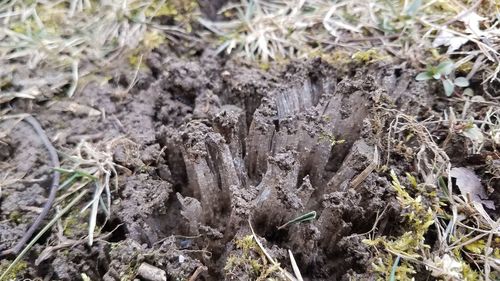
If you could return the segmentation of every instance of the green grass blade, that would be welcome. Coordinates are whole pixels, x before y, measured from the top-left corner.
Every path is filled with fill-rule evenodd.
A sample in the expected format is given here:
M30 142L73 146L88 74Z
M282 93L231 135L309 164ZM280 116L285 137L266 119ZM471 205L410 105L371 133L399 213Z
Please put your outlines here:
M292 220L291 220L279 227L278 226L278 230L284 228L289 225L295 223L297 223L309 221L316 219L317 214L316 211L311 211Z
M400 256L398 255L392 267L390 276L389 281L394 281L396 280L395 273L396 275L396 271L400 261Z
M79 170L71 170L58 167L54 168L53 169L53 170L61 172L61 173L74 174L80 177L85 177L93 180L97 180L99 179L95 176L85 171Z
M80 175L74 174L72 175L59 186L58 190L60 190L66 188L66 187L71 185L79 176Z

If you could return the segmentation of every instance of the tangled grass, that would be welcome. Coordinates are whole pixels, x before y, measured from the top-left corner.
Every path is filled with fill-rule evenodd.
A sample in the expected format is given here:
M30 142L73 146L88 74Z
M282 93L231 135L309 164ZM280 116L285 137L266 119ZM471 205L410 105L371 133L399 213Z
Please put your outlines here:
M107 72L119 63L131 53L144 52L158 46L167 38L172 38L177 35L186 36L186 29L190 28L188 21L184 20L183 12L193 12L196 7L192 2L156 0L60 0L56 1L46 0L10 0L0 2L0 63L4 66L0 71L0 105L15 98L46 99L63 92L70 97L80 88L88 82L94 80L100 80L108 76ZM170 16L179 18L179 24L175 26L157 24L154 19L161 16Z
M440 280L497 280L500 276L500 220L494 220L486 210L485 206L491 207L488 201L461 190L457 193L454 188L462 176L452 172L452 163L445 150L448 145L448 138L464 137L468 153L485 153L482 145L497 146L489 128L494 130L495 126L491 117L499 106L491 106L481 118L468 119L475 114L466 108L458 118L452 111L440 118L436 117L418 121L416 117L406 115L396 110L381 108L385 112L390 112L392 117L388 134L385 138L387 142L385 167L389 167L392 155L406 153L407 160L414 163L415 169L411 174L401 175L391 171L392 187L402 208L403 220L401 235L388 237L369 234L364 243L374 247L373 258L373 269L380 278L388 280L410 280L419 273L426 272ZM440 130L448 132L448 137L441 144L436 143L435 133ZM479 180L475 183L468 181L467 186L473 192L479 192L483 187ZM487 183L493 181L498 170L485 175L486 189L495 190ZM426 239L430 236L435 237L432 244ZM498 164L490 164L498 169ZM478 177L473 174L465 177Z
M483 1L454 0L450 1L431 0L371 1L356 0L352 1L301 0L292 1L275 0L242 0L237 4L230 4L219 12L228 20L215 22L200 18L200 23L217 35L220 41L219 51L236 54L250 60L270 61L323 55L334 49L344 49L351 53L362 50L374 49L396 58L405 60L418 67L431 64L430 56L433 60L442 60L446 57L454 57L458 61L457 68L467 63L475 62L474 72L483 70L487 81L498 80L499 64L500 34L498 13L500 4L495 0Z
M87 194L93 192L91 200L80 209L80 214L90 209L89 216L87 241L89 245L93 244L97 232L98 236L100 232L97 227L97 219L98 211L102 211L108 219L111 213L112 192L111 187L118 188L118 174L117 169L124 168L113 162L111 148L115 145L121 142L130 142L128 139L119 138L108 141L104 141L96 146L82 140L76 147L76 148L68 153L61 153L65 156L60 166L54 169L61 173L64 180L58 187L60 196L55 201L53 208L60 210L53 217L27 244L8 267L0 276L0 281L14 268L40 238L44 234L65 215L84 202ZM44 251L44 255L38 258L45 258L55 249L67 247L85 240L84 238L69 241L62 233L59 233L59 244L55 246L48 246Z

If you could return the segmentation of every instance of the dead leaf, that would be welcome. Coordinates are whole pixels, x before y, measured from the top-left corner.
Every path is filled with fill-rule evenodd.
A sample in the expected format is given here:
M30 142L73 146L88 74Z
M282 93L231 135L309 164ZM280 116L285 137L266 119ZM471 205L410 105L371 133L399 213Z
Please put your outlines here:
M462 195L466 197L468 193L473 202L478 202L484 204L487 208L495 210L495 207L492 200L484 200L488 198L485 190L482 185L479 177L475 173L475 172L467 168L461 167L451 169L450 176L456 179L456 183Z
M464 37L458 36L457 36L445 30L442 30L434 40L432 44L434 48L441 46L448 46L447 54L448 53L450 53L458 49L463 45L469 41L470 40Z
M467 32L473 34L477 36L481 36L485 34L485 32L480 29L480 22L486 20L487 18L479 16L476 12L471 12L461 17L460 21L461 21L465 24Z
M16 92L0 92L0 104L8 102L16 98L33 99L35 99L40 93L39 89L35 87L31 87L31 88Z
M81 104L75 102L61 101L57 101L52 104L51 107L52 110L70 112L78 116L86 115L90 117L91 116L97 116L101 115L101 112L89 106Z
M469 139L472 143L475 151L482 145L484 141L484 137L482 132L480 128L475 124L471 124L473 125L467 128L462 131L462 134Z

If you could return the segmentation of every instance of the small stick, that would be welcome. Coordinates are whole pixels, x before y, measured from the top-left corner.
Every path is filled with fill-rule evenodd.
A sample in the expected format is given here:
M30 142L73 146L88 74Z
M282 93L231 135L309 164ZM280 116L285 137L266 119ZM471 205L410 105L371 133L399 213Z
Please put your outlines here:
M52 182L49 195L40 213L29 228L22 237L13 248L0 252L0 256L4 256L12 254L17 255L33 234L40 225L47 215L51 208L55 199L59 184L60 178L60 172L56 169L54 169L52 176ZM33 128L41 140L46 149L47 149L52 166L59 169L60 163L56 150L50 141L40 124L35 118L31 116L26 116L23 120L33 127Z
M205 266L199 266L195 271L191 277L190 277L188 281L195 281L201 273L206 271L209 269Z
M443 25L446 26L451 24L458 20L462 19L463 17L472 12L480 5L483 0L478 0L468 9L458 14L458 15L444 23Z
M359 174L351 181L350 186L352 188L356 189L368 176L377 167L379 163L379 156L378 151L376 145L374 151L374 156L372 162Z

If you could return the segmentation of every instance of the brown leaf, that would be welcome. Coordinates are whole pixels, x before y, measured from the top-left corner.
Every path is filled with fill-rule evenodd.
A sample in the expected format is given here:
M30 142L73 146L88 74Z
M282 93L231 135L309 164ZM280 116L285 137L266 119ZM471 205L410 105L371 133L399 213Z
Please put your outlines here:
M491 209L495 209L494 203L490 200L484 200L488 198L485 190L482 185L480 179L475 172L467 168L461 167L451 169L450 176L456 179L456 183L462 195L467 196L468 193L472 201L477 202L484 204L487 208Z

